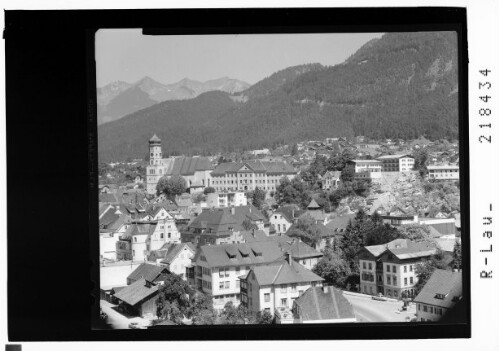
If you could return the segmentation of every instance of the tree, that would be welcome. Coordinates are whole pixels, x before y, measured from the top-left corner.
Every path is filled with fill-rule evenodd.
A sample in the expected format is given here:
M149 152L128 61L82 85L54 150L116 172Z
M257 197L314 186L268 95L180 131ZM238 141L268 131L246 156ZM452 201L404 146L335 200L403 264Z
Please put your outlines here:
M406 239L417 242L433 242L429 226L413 223L415 224L407 224L399 226L398 229L401 238Z
M274 323L274 318L271 313L265 310L265 311L262 312L262 311L257 312L256 318L255 320L256 324L260 324L269 325Z
M169 319L175 323L179 324L185 314L186 314L189 307L189 295L191 294L191 290L186 282L177 275L170 272L163 280L164 284L159 287L158 298L156 301L156 313L159 319Z
M210 193L215 193L216 191L216 189L212 187L206 187L203 192L206 195Z
M196 292L190 299L190 306L188 310L188 317L192 319L193 325L212 325L216 323L217 319L217 314L213 307L213 303L212 296L208 295L198 292Z
M413 169L419 171L420 174L422 178L424 178L428 172L427 167L427 165L429 157L428 151L425 149L419 149L414 153L414 157L415 159Z
M354 180L355 171L353 167L346 167L341 171L341 175L340 178L342 182L353 182Z
M245 219L242 223L242 228L247 231L254 230L258 230L258 226L255 224L249 219Z
M280 181L280 185L279 185L275 194L276 200L279 205L284 204L298 204L301 208L305 208L310 202L311 198L303 182L297 176L290 181L287 177L283 177Z
M325 279L325 281L327 284L335 286L339 288L345 288L347 280L349 276L352 272L347 262L341 258L338 254L329 252L326 257L326 255L313 267L312 271L316 274Z
M448 257L442 250L438 249L436 253L429 259L424 260L420 263L416 265L415 273L418 278L417 284L415 286L415 294L417 295L421 290L424 286L436 268L437 269L450 270L449 261Z
M252 203L254 206L260 210L261 209L266 197L266 192L262 189L258 187L256 187L254 191L253 191L251 195Z
M173 199L175 196L180 195L186 191L186 181L181 175L175 175L168 178L167 176L162 177L158 182L156 187L157 195L164 193L168 198Z
M377 245L385 244L394 240L400 238L400 234L398 230L394 227L389 224L375 224L375 222L371 221L373 224L373 230L367 231L364 235L364 246Z
M236 308L231 300L225 304L224 308L220 314L220 319L222 324L227 324L231 325L238 324L246 324L247 320L248 320L249 314L248 310L241 304Z
M315 246L321 239L321 231L317 227L314 220L311 216L307 215L297 220L297 222L290 228L288 236L293 237L297 237L301 239L305 243L311 246Z
M457 239L453 250L453 268L459 270L463 269L462 268L462 252L460 240L459 242Z
M294 144L293 145L291 149L291 155L294 156L298 154L298 147L296 143Z

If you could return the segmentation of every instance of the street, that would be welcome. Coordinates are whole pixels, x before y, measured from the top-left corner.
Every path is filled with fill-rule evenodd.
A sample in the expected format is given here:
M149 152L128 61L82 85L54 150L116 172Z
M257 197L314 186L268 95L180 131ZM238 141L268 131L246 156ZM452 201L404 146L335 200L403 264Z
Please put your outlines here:
M353 306L358 322L407 322L407 316L411 318L415 316L415 307L411 305L407 311L399 312L403 304L402 301L395 301L391 300L385 301L380 301L372 300L371 296L356 293L344 292L344 296Z
M143 326L149 325L149 321L143 318L139 317L135 317L129 318L114 310L115 309L111 308L116 306L104 300L100 300L100 304L102 309L108 316L107 323L114 329L130 329L129 324L136 321L140 325L145 325Z

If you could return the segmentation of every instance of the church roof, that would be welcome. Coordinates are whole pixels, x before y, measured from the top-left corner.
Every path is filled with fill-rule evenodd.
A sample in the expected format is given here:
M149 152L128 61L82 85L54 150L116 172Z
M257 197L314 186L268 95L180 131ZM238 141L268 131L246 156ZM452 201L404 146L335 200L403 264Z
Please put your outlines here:
M152 142L161 142L161 140L155 133L153 136L149 141Z

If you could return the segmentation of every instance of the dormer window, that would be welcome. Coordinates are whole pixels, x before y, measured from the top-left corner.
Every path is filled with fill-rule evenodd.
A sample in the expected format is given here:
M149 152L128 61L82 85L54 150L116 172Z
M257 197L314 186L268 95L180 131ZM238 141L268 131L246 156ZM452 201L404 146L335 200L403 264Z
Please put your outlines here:
M445 298L447 294L437 293L435 296L436 299L441 299L441 300L445 299Z

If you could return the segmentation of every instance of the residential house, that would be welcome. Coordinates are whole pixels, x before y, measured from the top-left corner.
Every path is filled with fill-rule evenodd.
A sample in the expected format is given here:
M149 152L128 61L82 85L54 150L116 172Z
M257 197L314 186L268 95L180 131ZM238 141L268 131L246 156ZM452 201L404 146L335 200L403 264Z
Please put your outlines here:
M380 293L390 297L399 298L406 297L414 297L414 288L418 280L415 270L417 264L437 253L437 249L436 245L424 242L413 242L407 239L397 239L388 243L380 245L367 246L360 250L356 257L359 261L360 279L360 288L362 293L376 295Z
M382 165L381 161L377 160L365 160L355 159L357 160L352 160L348 162L347 166L353 168L354 174L354 179L377 179L382 177Z
M126 277L126 285L130 285L137 281L141 279L145 279L149 281L154 282L161 279L166 274L168 274L168 269L163 266L158 266L153 264L147 263L142 263Z
M357 322L353 308L349 301L343 295L342 291L331 286L327 286L323 285L322 287L311 287L295 300L292 309L293 323L313 324L320 323L350 323ZM276 324L282 324L287 322L284 316L286 312L279 309L276 312Z
M167 267L169 272L174 273L181 277L184 280L188 280L189 270L192 266L192 260L196 252L195 246L190 243L181 243L179 244L168 244L168 250L164 258L160 261L160 265Z
M106 260L115 261L117 258L116 244L119 240L119 236L125 232L130 224L130 216L124 214L119 210L119 206L104 205L99 216L99 246L100 258Z
M283 259L284 255L277 243L272 241L258 242L233 244L213 245L206 245L199 248L193 261L195 262L195 286L204 292L213 296L214 309L222 309L228 301L232 301L237 307L240 302L240 278L247 275L252 268L266 265Z
M328 191L337 189L340 183L341 171L327 171L322 177L322 189Z
M245 193L241 191L226 191L222 192L218 192L210 193L207 196L207 207L228 207L247 206L248 204L247 198Z
M414 157L404 154L397 155L387 155L381 156L376 159L381 162L382 168L382 172L407 172L413 170L414 164Z
M261 311L266 311L274 315L275 308L291 308L295 300L309 288L322 285L323 279L301 265L296 263L292 258L291 253L287 253L286 260L278 263L258 266L254 267L241 281L241 303L254 313Z
M299 209L298 205L287 205L283 206L280 206L273 214L269 216L269 220L272 225L276 231L276 234L282 234L286 233L293 224L298 217L306 211L304 211Z
M215 168L211 174L213 181L212 186L218 191L249 191L253 190L257 187L267 192L268 197L271 191L275 191L279 185L282 178L286 177L291 180L297 175L297 171L290 165L284 162L276 162L255 160L257 161L239 162L233 162L221 163Z
M426 217L419 219L419 224L424 225L428 225L431 231L432 238L449 239L456 239L456 222L455 218L432 218Z
M325 230L318 226L321 233L321 240L317 243L315 248L320 251L324 250L327 244L332 246L335 240L339 240L343 236L346 229L349 223L354 220L356 214L344 214L340 215L329 217L329 220L325 226Z
M420 292L414 299L416 306L416 317L418 322L437 322L462 299L463 294L462 290L462 271L456 272L438 269L436 269Z
M459 166L455 165L428 165L427 168L428 171L427 176L428 179L439 180L459 180Z

